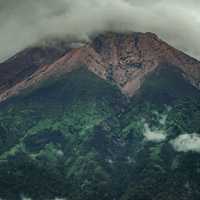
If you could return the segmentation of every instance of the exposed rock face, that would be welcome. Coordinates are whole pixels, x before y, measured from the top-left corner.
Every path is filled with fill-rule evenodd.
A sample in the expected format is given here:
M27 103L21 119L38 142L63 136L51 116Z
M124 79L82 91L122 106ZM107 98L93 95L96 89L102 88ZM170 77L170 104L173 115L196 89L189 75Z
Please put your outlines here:
M200 75L200 63L196 60L190 57L170 46L166 43L160 40L155 34L150 33L116 34L111 33L106 35L102 35L96 38L93 42L93 46L96 51L101 55L102 60L110 66L113 74L113 79L122 90L122 91L130 96L134 95L135 91L139 89L146 75L153 71L162 64L170 64L178 67L182 70L185 77L191 81L191 83L197 87L199 87Z
M12 96L15 96L26 89L38 87L46 80L54 78L55 79L72 71L80 67L85 67L96 74L100 77L114 82L121 90L125 94L132 97L141 86L146 76L155 70L159 66L163 64L171 64L168 66L175 66L182 70L183 76L195 86L195 87L200 88L200 62L177 50L161 40L154 34L150 33L129 33L125 34L119 33L105 33L93 38L91 43L75 48L66 50L65 55L56 60L52 59L48 62L39 62L38 65L34 65L34 70L30 67L26 69L27 73L20 78L17 77L22 75L18 73L8 76L13 73L12 69L7 70L7 77L11 80L17 80L14 85L12 84L5 89L4 84L7 80L1 83L0 98L1 102ZM2 69L5 69L6 63L0 65L0 77L4 77L4 73ZM58 58L60 54L56 54L55 58ZM16 68L21 67L16 64Z

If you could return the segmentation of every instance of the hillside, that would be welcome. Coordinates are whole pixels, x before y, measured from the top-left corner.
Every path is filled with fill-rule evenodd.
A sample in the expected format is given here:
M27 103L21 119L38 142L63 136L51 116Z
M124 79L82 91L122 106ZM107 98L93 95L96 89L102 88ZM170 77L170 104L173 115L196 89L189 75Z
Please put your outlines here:
M111 33L94 36L91 44L82 47L72 48L68 46L61 51L63 55L59 57L51 57L51 51L49 51L38 68L30 69L30 73L15 78L16 82L3 88L1 95L0 114L0 198L7 200L19 200L29 198L33 200L53 200L59 198L69 200L178 200L199 200L200 196L200 123L200 92L198 86L200 69L198 61L169 46L152 33L115 34ZM19 55L23 61L28 54L19 54L8 62L13 62L12 67L17 68L14 64ZM26 62L20 66L29 68ZM0 66L0 73L3 66L3 62ZM2 85L8 80L5 79Z

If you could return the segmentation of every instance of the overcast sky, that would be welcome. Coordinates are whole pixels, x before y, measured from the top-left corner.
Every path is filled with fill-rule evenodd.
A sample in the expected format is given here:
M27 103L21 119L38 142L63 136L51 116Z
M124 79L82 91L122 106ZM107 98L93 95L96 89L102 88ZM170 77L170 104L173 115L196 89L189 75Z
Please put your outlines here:
M95 32L99 32L107 30L124 31L130 31L153 32L157 34L163 39L172 45L200 59L200 1L198 0L0 0L0 60L2 60L46 37L64 36L70 34L85 38L89 35Z

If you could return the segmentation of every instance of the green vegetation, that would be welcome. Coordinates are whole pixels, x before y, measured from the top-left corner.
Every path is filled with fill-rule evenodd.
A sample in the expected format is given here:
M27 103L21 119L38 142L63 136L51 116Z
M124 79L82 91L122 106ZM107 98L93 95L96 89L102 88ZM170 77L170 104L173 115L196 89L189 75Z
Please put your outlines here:
M193 152L181 153L174 150L170 144L171 140L184 133L200 133L200 93L174 72L165 69L157 72L146 80L144 86L133 99L128 99L122 95L116 87L110 83L100 79L90 72L83 70L78 70L59 80L50 82L37 90L11 100L0 107L0 197L9 200L20 200L22 194L35 200L53 199L57 197L73 200L109 200L113 199L120 200L169 200L186 199L199 200L200 194L199 182L200 178L199 168L200 164L200 155ZM156 129L161 130L167 134L166 140L158 142L149 141L144 138L145 124L147 123L152 131Z

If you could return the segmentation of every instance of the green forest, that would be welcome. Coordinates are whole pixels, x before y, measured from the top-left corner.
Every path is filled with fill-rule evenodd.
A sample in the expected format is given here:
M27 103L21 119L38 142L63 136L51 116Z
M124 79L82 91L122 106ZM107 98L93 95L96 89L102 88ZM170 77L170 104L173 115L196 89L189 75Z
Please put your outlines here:
M130 98L124 95L120 91L112 82L103 80L86 70L78 70L71 73L66 77L46 83L36 90L30 91L0 104L0 198L7 200L20 200L24 197L34 200L53 200L57 198L68 200L180 200L188 199L199 200L200 194L200 149L185 146L185 150L172 144L178 137L185 134L190 138L195 134L197 138L200 133L200 92L183 79L176 70L172 71L167 68L163 68L154 74L148 77L141 88L134 97Z

